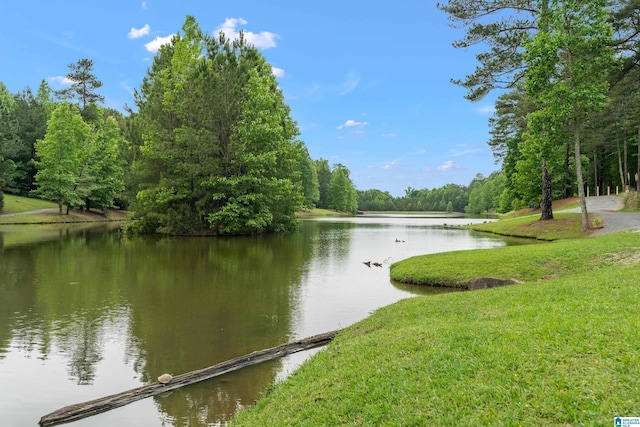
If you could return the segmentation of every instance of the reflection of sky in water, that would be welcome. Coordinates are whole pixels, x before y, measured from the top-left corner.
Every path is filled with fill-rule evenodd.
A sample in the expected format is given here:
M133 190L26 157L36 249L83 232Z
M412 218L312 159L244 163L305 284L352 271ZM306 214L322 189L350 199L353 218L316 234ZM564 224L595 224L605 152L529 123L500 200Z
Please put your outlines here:
M348 326L366 317L378 308L399 300L431 291L422 287L407 286L401 289L390 284L389 264L418 255L449 251L497 247L506 245L501 239L460 229L444 229L442 224L463 225L472 222L483 222L487 219L404 217L375 216L350 218L328 218L320 221L325 222L350 224L349 228L322 233L318 251L310 262L296 294L297 299L294 329L297 337L304 337ZM285 378L291 371L316 351L288 356L283 362L283 368L279 375L279 379ZM383 267L365 266L364 261L381 262Z

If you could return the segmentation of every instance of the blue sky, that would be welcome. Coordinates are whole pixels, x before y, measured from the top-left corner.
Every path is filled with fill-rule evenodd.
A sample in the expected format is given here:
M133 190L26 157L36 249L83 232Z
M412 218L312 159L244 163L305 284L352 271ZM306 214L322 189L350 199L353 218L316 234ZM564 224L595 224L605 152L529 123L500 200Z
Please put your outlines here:
M215 35L222 29L229 37L242 30L272 66L312 158L325 158L332 164L341 163L351 170L351 177L359 191L376 188L400 197L408 187L432 189L450 183L468 185L478 172L486 176L499 169L486 142L489 138L487 120L492 115L496 93L475 104L464 99L464 89L450 83L450 78L462 78L476 68L475 51L455 49L450 44L463 36L464 30L450 28L447 15L437 9L434 1L402 0L384 2L353 0L312 2L287 0L226 2L210 0L90 0L46 0L3 1L0 7L0 80L13 94L29 86L35 92L43 78L55 89L63 88L68 65L84 57L94 61L94 72L103 85L99 92L106 97L105 106L123 110L124 105L133 106L133 90L139 87L158 46L180 30L187 14L193 15L203 31Z

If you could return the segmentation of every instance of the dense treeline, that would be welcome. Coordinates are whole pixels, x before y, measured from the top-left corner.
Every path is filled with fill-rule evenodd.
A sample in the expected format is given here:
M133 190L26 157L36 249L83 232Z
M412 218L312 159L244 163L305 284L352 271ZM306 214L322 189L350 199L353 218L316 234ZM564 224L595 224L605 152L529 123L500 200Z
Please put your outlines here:
M479 65L473 73L455 82L468 89L467 98L476 101L494 89L503 90L497 100L495 116L490 120L491 138L489 142L497 161L502 161L502 177L495 177L495 192L502 186L502 193L470 200L470 207L485 209L489 198L495 210L517 209L543 200L542 169L545 163L550 177L550 198L581 196L584 229L586 217L585 191L588 187L593 194L606 192L607 188L624 190L634 186L640 191L640 159L639 153L640 120L640 2L633 0L596 1L586 2L574 0L509 0L496 3L488 0L449 0L447 4L438 4L439 8L449 14L452 24L467 28L466 36L453 45L464 48L483 43L490 48L477 54Z
M390 193L375 189L358 191L358 208L363 211L424 211L447 212L465 212L469 214L478 214L486 212L506 212L510 209L511 200L502 200L504 193L504 174L499 170L487 177L478 174L468 186L453 184L447 184L443 187L431 189L415 189L409 186L405 191L405 195L398 197L393 197Z

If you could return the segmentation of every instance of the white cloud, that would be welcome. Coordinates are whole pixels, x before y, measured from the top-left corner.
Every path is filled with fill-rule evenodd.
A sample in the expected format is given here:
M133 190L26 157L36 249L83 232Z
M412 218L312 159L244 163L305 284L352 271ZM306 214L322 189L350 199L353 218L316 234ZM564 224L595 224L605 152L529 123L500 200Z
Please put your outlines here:
M336 128L340 130L346 127L355 127L362 128L368 124L368 122L360 122L352 120L346 120L345 123Z
M276 77L277 77L281 78L285 76L285 71L282 69L277 67L273 67L272 65L272 74Z
M396 161L391 161L391 162L384 164L382 167L383 170L389 170L394 169L400 166L400 164Z
M145 1L144 0L141 4L141 8L144 10L148 9L147 8L147 2Z
M349 93L355 89L359 85L360 80L359 76L354 72L350 71L346 77L342 85L342 89L340 90L339 95L345 95Z
M133 26L127 36L130 39L135 39L148 35L150 32L150 26L149 24L145 24L142 28L138 29L134 28Z
M145 48L150 52L155 53L159 50L162 45L169 44L174 36L174 34L173 34L163 37L157 37L152 41L145 44Z
M465 156L463 155L472 154L481 151L480 149L471 147L465 144L461 144L456 146L457 147L450 150L449 151L450 155L454 157Z
M244 37L247 42L258 48L266 49L276 47L276 40L281 37L275 33L263 31L259 33L255 33L248 31L244 31ZM247 21L242 18L226 18L224 23L216 29L215 33L223 32L228 39L237 39L239 36L239 31L235 27L246 25Z
M120 84L121 88L122 88L126 91L131 95L134 95L134 89L129 86L126 82L121 82Z
M496 110L495 111L495 106L491 105L485 105L480 107L476 110L481 114L486 115L490 114L494 114Z
M457 165L454 161L449 160L436 167L437 170L442 171L449 171L453 170L462 169L461 166Z
M398 134L394 133L384 133L380 134L381 137L385 137L394 138L398 136Z
M69 86L74 83L73 81L69 79L65 76L54 76L46 78L48 79L46 80L53 83L56 83L63 86Z

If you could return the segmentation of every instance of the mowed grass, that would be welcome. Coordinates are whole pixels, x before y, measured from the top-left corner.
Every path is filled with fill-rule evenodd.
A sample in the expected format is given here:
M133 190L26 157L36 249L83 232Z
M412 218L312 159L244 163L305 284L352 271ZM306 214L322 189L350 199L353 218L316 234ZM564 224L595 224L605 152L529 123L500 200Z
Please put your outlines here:
M92 211L71 210L67 215L65 207L62 214L58 214L59 208L57 203L34 198L30 198L5 194L4 197L4 207L0 213L0 225L16 225L16 226L28 224L56 224L110 221L122 221L126 220L126 212L115 210L110 211L107 217L100 212ZM37 212L44 209L49 210L46 212Z
M319 217L333 217L352 216L351 214L328 209L313 208L315 209L300 211L296 213L296 216L301 218L310 217L308 218Z
M284 382L276 385L253 407L240 413L231 426L329 426L348 425L371 426L437 426L458 425L481 426L611 426L615 416L632 416L640 413L640 342L637 337L640 323L636 308L640 302L638 268L636 264L615 266L559 279L473 292L443 294L408 299L376 311L371 317L348 328L325 350L320 352Z
M274 385L256 405L238 413L231 426L308 426L333 425L391 426L456 425L485 426L530 426L611 425L615 416L637 416L640 412L640 350L638 305L640 301L640 233L627 232L578 240L431 255L405 260L392 266L392 274L403 264L414 264L417 282L459 284L469 278L485 276L517 278L526 283L486 290L415 297L377 310L368 318L345 329L326 350L321 351L285 381Z
M9 194L4 194L4 206L2 210L0 210L0 214L13 214L37 210L59 208L56 203L40 199L23 197Z
M465 226L464 228L507 236L515 236L542 240L577 239L590 236L589 232L582 232L581 214L577 213L554 213L554 219L543 221L539 220L541 214L537 214L512 218L507 217L499 221ZM596 217L593 215L589 215L590 222L593 223Z
M485 250L447 252L414 257L392 264L390 268L390 275L393 280L420 285L441 286L464 288L471 279L486 277L493 277L505 279L515 279L522 282L533 281L548 278L562 277L609 266L621 259L635 259L640 251L640 235L632 232L613 234L595 238L564 240L543 244L516 246L507 246Z

